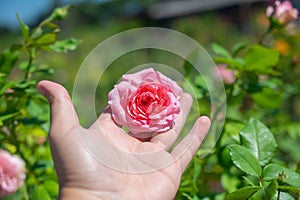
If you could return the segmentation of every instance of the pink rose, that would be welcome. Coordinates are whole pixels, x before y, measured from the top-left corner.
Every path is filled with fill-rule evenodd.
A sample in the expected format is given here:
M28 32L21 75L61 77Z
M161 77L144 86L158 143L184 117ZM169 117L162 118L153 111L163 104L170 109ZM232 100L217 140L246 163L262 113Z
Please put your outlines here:
M227 66L223 64L220 64L217 66L220 74L224 82L228 84L233 84L235 82L236 78L235 74L233 70L227 68Z
M298 10L292 6L291 2L287 0L282 2L278 1L275 1L275 5L273 6L268 6L266 12L266 14L268 17L272 17L278 20L281 24L285 24L298 18Z
M0 197L3 197L7 195L11 194L15 192L22 186L23 186L25 178L25 165L23 161L23 160L16 155L12 155L6 151L2 150L0 150Z
M177 84L176 82L170 79L154 69L150 68L133 74L127 74L122 76L122 81L114 86L114 89L111 90L108 96L108 103L111 109L113 120L119 125L125 126L129 131L130 133L139 138L145 137L149 137L156 133L164 132L170 129L174 126L174 121L180 111L180 105L179 98L183 91Z

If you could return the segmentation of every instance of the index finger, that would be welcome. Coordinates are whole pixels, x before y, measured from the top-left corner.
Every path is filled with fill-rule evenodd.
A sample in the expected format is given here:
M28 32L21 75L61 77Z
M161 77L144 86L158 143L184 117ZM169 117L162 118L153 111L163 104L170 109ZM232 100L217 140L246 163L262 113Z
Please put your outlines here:
M180 100L181 106L181 110L178 117L175 119L175 123L174 127L170 130L166 132L159 134L158 134L151 138L150 142L154 143L160 146L165 149L169 149L174 143L177 139L181 131L184 126L185 122L191 108L193 99L192 98L188 93L184 93L181 98Z

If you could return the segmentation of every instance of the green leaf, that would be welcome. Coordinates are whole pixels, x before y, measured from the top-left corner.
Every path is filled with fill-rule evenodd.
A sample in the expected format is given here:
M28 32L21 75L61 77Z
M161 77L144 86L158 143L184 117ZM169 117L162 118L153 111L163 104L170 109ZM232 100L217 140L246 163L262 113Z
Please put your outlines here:
M251 195L258 191L261 187L257 186L247 186L249 187L244 187L240 189L235 191L235 192L228 194L225 198L225 200L244 200L248 199Z
M235 122L229 122L225 124L225 133L226 135L237 143L240 143L240 139L239 134L240 130L245 126L243 123Z
M23 49L24 49L24 45L17 44L13 44L10 49L10 51L19 51Z
M246 48L247 46L248 45L244 42L240 42L236 44L235 44L232 49L232 55L235 56L242 50Z
M266 165L272 158L274 155L276 150L277 144L275 139L273 135L270 131L264 124L257 120L252 118L240 132L240 135L241 145L249 149L262 166Z
M280 181L284 183L286 183L292 186L299 187L300 189L300 175L296 172L290 169L289 169L277 164L270 164L266 166L263 171L263 176L264 180L278 179Z
M43 185L39 185L41 186L38 186L34 194L34 198L33 199L49 200L51 200L51 198L49 194Z
M248 199L250 200L269 200L273 198L277 190L278 184L276 180L272 180L268 185L264 187L259 190Z
M185 92L189 93L194 98L199 99L203 97L203 94L202 94L200 89L196 86L195 85L190 79L191 78L185 78L182 84L182 86Z
M37 26L36 28L32 30L31 38L34 39L39 37L43 34L43 30L41 26Z
M42 103L39 99L33 99L28 103L27 108L27 112L32 116L37 116L38 119L42 121L46 121L48 119L49 115L49 107L45 105L43 105L43 101Z
M7 83L3 83L3 85L1 85L0 91L0 95L2 95L7 92L7 90L11 88L13 85L14 87L14 83L12 82L5 82Z
M198 196L196 195L191 199L194 200L200 200Z
M227 191L231 193L232 192L236 191L237 189L237 188L241 182L237 177L233 177L233 176L226 173L223 173L221 177L221 183L223 188Z
M46 180L48 181L45 181L43 185L44 185L45 188L48 192L50 196L55 197L57 196L59 189L58 183L54 181L50 180Z
M231 58L231 56L229 52L223 47L218 44L214 43L211 45L212 50L215 54L220 55L226 58Z
M45 21L43 24L43 26L46 26L50 28L55 32L59 32L60 29L58 25L49 21Z
M193 159L194 168L193 173L193 185L197 190L197 182L199 178L200 174L202 170L202 166L200 160L201 159Z
M285 156L287 156L286 159L292 160L298 163L300 163L300 156L299 151L300 153L299 139L295 139L291 137L286 135L283 135L277 139L279 148L282 152L288 152L288 155ZM287 130L287 132L289 132L288 127L287 129L286 126L284 126L285 130L283 131ZM300 136L300 134L298 133L296 134ZM300 128L297 130L298 132L300 129Z
M300 195L300 188L298 187L293 186L289 186L285 185L286 186L281 186L277 187L282 191L285 191L294 193L295 194Z
M202 77L204 76L198 75L196 75L194 79L194 83L197 87L202 89L208 91L207 84L205 81L206 80Z
M184 193L181 195L185 197L189 200L201 200L196 196L198 195L196 195L192 197L189 195L185 193Z
M19 112L13 112L15 113L11 113L3 115L0 116L0 120L3 121L4 121L13 117L19 114Z
M231 68L238 69L242 68L244 64L244 61L240 58L231 58L219 57L215 57L214 60L216 63L221 64L226 64L230 66Z
M55 70L51 68L47 68L49 69L46 68L44 69L36 69L34 72L35 74L40 73L43 75L49 75L54 74Z
M19 15L20 14L17 14L17 18L20 25L23 36L26 42L27 40L28 42L29 36L29 30L30 30L28 26L24 23L23 22Z
M24 195L26 191L25 192L25 188L24 186L22 187L15 192L7 196L3 197L1 197L1 200L25 200Z
M0 54L0 72L4 74L9 74L11 70L14 66L19 58L19 53L14 51L15 52L8 51L10 50L5 50L4 52Z
M281 192L280 193L280 200L295 200L295 197L291 196L289 193ZM277 192L272 200L278 199L278 192Z
M36 86L36 80L30 80L32 81L22 82L14 82L14 84L12 88L13 89L21 89L21 90L34 87Z
M275 66L278 63L279 59L279 53L277 50L266 48L262 46L258 45L253 45L247 53L245 57L245 69L249 71L256 71L262 73L268 73L273 70L270 69Z
M259 163L252 153L248 149L244 147L239 145L234 144L229 146L228 146L230 153L231 158L236 166L243 171L248 174L259 178L261 176L262 170L260 165L259 164Z
M63 19L67 16L69 9L72 6L68 5L67 6L61 7L56 8L53 12L46 20L47 21L51 21L56 20L54 21L59 21Z
M226 168L230 168L233 164L230 154L229 149L226 145L224 148L220 148L219 152L220 150L220 152L218 156L219 156L219 161L222 166Z
M197 74L194 67L192 63L197 61L199 59L200 51L202 51L197 48L189 54L187 58L184 62L183 67L184 71L184 75L187 79L187 77L192 78L193 76L193 75Z
M283 101L283 94L282 92L267 88L264 88L261 92L252 94L251 96L254 101L258 106L269 109L276 109L280 107L282 105Z
M48 33L46 34L45 34L35 39L35 44L38 45L47 45L55 43L57 35L56 37L56 34L52 33Z
M75 50L81 42L81 41L74 38L71 38L69 39L57 41L49 47L53 50L57 52L62 53L60 52L66 53L66 52Z
M250 177L243 176L243 178L246 184L249 185L254 186L259 185L258 180L259 179L254 180L252 180L253 178L253 176L251 180Z
M262 86L260 85L258 75L253 72L245 71L241 75L242 84L241 85L242 88L248 92L246 93L253 93L260 92L262 90Z

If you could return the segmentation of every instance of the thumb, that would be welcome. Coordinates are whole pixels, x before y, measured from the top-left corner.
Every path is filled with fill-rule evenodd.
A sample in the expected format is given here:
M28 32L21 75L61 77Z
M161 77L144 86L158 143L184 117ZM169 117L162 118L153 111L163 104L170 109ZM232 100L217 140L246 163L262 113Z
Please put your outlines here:
M68 93L64 87L57 83L56 83L49 81L44 80L44 81L39 82L37 86L41 94L47 98L50 106L50 112L51 132L57 133L55 132L65 132L69 130L73 127L79 124L77 116L70 97Z

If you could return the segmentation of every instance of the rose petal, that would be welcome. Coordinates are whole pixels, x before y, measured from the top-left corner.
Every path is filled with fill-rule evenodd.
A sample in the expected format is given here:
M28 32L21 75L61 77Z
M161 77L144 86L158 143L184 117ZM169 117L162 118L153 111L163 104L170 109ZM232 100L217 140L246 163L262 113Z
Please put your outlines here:
M150 135L148 133L153 133L162 132L168 130L174 126L174 122L180 111L180 104L179 100L183 90L178 86L176 82L151 68L132 74L127 74L122 76L122 81L115 86L108 96L109 101L108 102L112 112L112 116L115 122L119 125L125 126L130 132L138 137L142 135Z
M3 197L12 193L13 193L24 184L25 176L25 165L24 161L19 158L19 157L15 155L11 155L11 154L3 150L0 150L0 197Z

